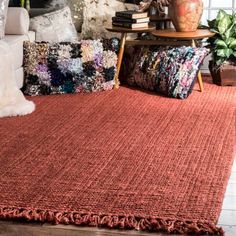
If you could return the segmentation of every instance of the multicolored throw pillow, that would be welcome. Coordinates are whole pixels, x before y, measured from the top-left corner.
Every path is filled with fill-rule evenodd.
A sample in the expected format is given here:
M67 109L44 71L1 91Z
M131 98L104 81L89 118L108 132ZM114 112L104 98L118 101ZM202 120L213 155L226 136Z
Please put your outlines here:
M40 43L24 42L24 63L25 81L23 90L25 94L33 96L38 95L58 94L101 91L104 90L112 90L114 83L114 78L116 70L117 56L117 51L119 48L119 39L104 39L102 40L85 40L78 43L57 43L53 44L45 43Z
M167 96L176 98L183 99L187 98L192 91L200 66L202 62L208 53L208 50L205 48L196 48L188 47L182 46L184 47L150 47L134 48L129 50L133 50L131 54L132 58L136 58L133 62L127 58L126 65L126 71L130 73L126 76L128 84L138 86L142 88L163 93ZM129 64L127 67L127 62Z

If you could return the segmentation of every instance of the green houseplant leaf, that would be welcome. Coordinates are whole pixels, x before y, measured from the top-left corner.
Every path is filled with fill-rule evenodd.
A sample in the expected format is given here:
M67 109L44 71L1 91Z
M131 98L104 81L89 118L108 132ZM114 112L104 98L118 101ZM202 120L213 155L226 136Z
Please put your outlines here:
M217 56L221 57L228 58L233 54L233 50L231 49L225 48L227 49L218 49L217 52Z
M220 39L216 39L215 42L216 45L220 48L228 48L228 46L225 41Z
M223 10L220 10L217 15L216 19L209 21L208 22L208 26L211 31L216 33L214 37L209 39L208 41L210 45L211 50L213 54L213 60L215 64L219 67L221 65L226 61L230 61L235 60L236 62L236 14L229 14Z
M208 26L210 26L206 28L210 28L212 32L219 33L217 25L216 19L212 20L208 20L207 23L208 21Z
M223 16L221 13L220 15L222 15L222 16L218 22L219 22L218 25L218 29L221 34L224 34L230 27L232 23L232 19L231 19L230 15L229 15L225 12L222 10L220 11L224 12Z
M236 39L234 38L233 37L229 45L230 50L231 49L236 50Z
M228 46L236 39L232 37L230 37L226 39L225 42L227 45Z

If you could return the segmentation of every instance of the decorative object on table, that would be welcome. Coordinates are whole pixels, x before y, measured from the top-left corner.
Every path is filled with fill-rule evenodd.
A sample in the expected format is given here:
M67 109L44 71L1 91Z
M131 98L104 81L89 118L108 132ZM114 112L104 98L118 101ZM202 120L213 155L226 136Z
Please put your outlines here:
M25 42L24 47L24 62L25 80L24 93L31 96L38 95L58 94L101 91L113 89L114 83L114 78L116 70L117 58L116 52L117 52L119 45L119 39L105 40L82 40L81 43L58 43L54 44L44 43L37 43Z
M236 13L232 14L229 14L222 10L220 10L215 20L208 21L208 25L211 31L215 32L215 36L213 38L209 39L210 45L212 52L213 58L212 56L212 61L210 61L209 67L214 83L220 85L232 85L236 86L236 27Z
M60 42L74 42L78 40L77 32L73 23L70 8L67 6L62 9L56 11L32 18L31 17L30 24L30 30L35 31L36 33L36 41L39 42L44 41L53 43Z
M171 22L172 22L169 16L167 15L161 16L155 15L151 15L150 17L150 21L151 23L156 25L156 29L170 29L171 27Z
M136 86L153 91L160 92L169 97L184 99L188 97L191 93L196 80L197 74L200 68L200 66L203 60L208 53L207 48L195 48L182 46L184 47L150 47L134 48L132 53L131 53L133 60L125 59L127 81L129 85Z
M170 17L166 14L167 10L166 10L169 5L171 0L143 0L145 1L136 0L135 3L138 4L139 10L139 11L144 12L148 11L147 12L149 13L150 21L155 24L157 29L166 29L171 27L171 21Z
M117 11L115 17L112 17L112 25L114 26L128 28L134 29L141 28L147 28L149 24L149 20L148 13L143 12L131 11Z
M169 16L170 16L176 30L176 31L181 32L192 32L196 31L199 25L202 16L203 10L203 4L202 0L172 0L170 1L169 10Z
M0 9L0 39L2 39L4 37L5 33L5 28L7 13L8 6L9 0L1 0Z
M121 35L114 33L108 32L106 29L107 26L111 25L111 20L113 16L114 16L116 11L120 11L131 10L135 9L136 5L132 4L125 4L124 2L116 0L100 0L98 1L84 0L83 21L81 36L84 39L96 39L107 38L118 37Z
M145 0L141 1L139 0L135 0L136 4L139 4L139 10L143 12L147 11L151 14L149 15L164 16L165 16L165 7L168 7L170 3L171 0ZM155 14L152 13L153 9L155 13Z
M15 72L13 69L12 60L13 62L13 57L10 52L11 50L8 44L1 40L0 43L0 55L1 53L0 62L0 117L20 116L32 113L35 109L35 106L33 102L29 101L26 100L23 95L19 88L18 88L16 83Z

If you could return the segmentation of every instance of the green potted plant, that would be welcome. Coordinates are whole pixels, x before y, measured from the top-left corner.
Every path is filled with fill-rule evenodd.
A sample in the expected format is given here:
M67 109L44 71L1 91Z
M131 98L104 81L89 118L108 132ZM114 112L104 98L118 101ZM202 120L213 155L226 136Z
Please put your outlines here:
M229 14L222 10L220 10L217 15L216 19L212 20L213 21L208 21L208 25L211 31L216 33L214 37L209 39L210 46L212 53L212 61L210 61L209 66L214 83L220 85L236 85L236 14Z

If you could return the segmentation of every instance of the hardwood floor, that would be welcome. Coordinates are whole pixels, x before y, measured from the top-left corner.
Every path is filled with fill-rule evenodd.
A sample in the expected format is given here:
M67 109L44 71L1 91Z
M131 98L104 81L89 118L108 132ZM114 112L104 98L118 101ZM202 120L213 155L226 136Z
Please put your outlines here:
M231 176L228 184L225 196L221 214L218 224L223 227L226 233L225 235L228 236L235 236L236 234L236 161L235 159L234 163Z
M0 236L167 236L166 234L148 233L144 232L132 231L110 230L84 227L78 227L70 225L68 226L62 225L58 225L54 226L50 224L37 224L21 223L6 221L0 221ZM231 177L228 184L227 190L225 196L221 214L219 221L219 226L223 227L226 233L225 236L236 236L236 160L234 164Z

